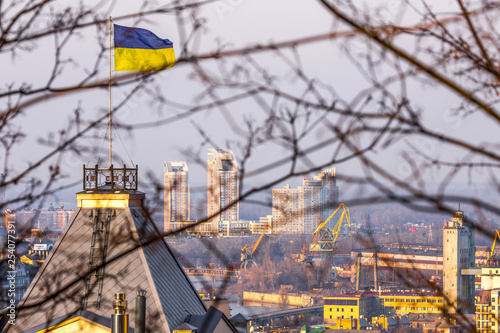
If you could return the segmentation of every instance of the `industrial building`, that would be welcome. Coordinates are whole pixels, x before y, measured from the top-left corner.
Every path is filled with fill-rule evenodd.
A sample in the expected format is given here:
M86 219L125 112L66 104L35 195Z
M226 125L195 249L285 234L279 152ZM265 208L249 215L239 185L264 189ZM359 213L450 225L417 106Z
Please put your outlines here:
M443 307L443 296L436 293L396 292L385 292L377 294L380 300L380 304L383 314L399 314L420 313L424 314L435 313L442 313Z
M349 320L364 318L371 322L371 318L380 314L379 301L375 294L358 291L356 294L346 294L329 297L324 297L324 322L327 324L340 322L344 319L351 319Z
M457 210L450 221L444 223L443 230L443 293L445 297L445 309L448 313L453 314L458 312L465 313L474 313L474 275L468 275L462 274L462 270L475 267L475 252L474 241L475 235L474 228L462 211Z
M357 284L358 289L365 287L375 287L374 275L373 271L376 263L377 268L378 286L382 288L385 286L394 286L400 276L404 276L415 287L428 287L428 281L434 279L439 279L442 275L443 266L442 247L435 245L412 244L406 243L389 243L370 248L356 249L351 250L351 278L352 282Z

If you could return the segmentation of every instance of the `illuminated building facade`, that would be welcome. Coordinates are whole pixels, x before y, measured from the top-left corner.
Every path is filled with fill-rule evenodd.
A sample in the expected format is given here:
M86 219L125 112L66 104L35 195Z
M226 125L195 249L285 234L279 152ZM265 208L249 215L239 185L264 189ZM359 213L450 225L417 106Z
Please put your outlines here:
M340 295L329 297L324 297L324 323L331 324L340 322L344 319L358 319L361 317L371 321L373 316L378 316L380 311L379 302L378 298L373 294L359 291L358 293L347 295Z
M473 312L474 296L474 275L462 275L462 269L470 268L475 266L474 228L464 215L463 211L457 210L451 220L445 223L443 229L443 291L446 300L445 309L448 313L452 313L462 312L466 313Z
M222 232L224 228L224 221L239 221L239 178L237 161L233 152L229 149L215 148L217 149L209 149L207 157L207 215L212 223L212 233L219 233L219 225Z
M393 313L398 314L421 313L435 313L439 314L442 313L443 305L443 297L436 294L400 293L381 293L379 296L381 307L385 314L391 314Z
M335 168L333 168L322 172L312 178L303 178L303 184L296 189L293 189L288 185L281 189L273 189L273 229L280 233L289 234L300 234L304 233L309 234L313 233L319 224L320 219L324 221L329 217L338 206L338 188L336 184L335 172ZM336 223L332 219L329 223L330 227Z
M190 195L188 167L186 162L168 161L170 162L164 162L164 231L171 231L176 229L175 226L180 223L190 221Z
M282 189L272 189L272 226L275 231L279 233L294 234L298 234L303 233L303 226L301 222L301 213L299 205L300 193L300 189L292 189L288 184Z

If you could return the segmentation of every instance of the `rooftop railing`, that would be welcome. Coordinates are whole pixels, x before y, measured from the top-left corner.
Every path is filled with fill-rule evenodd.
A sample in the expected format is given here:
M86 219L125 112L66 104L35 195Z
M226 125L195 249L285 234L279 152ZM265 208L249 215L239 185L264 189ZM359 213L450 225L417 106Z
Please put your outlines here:
M127 168L125 164L122 168L114 168L112 164L109 168L99 168L97 164L92 168L83 166L83 189L86 191L113 190L138 190L138 165L134 168Z

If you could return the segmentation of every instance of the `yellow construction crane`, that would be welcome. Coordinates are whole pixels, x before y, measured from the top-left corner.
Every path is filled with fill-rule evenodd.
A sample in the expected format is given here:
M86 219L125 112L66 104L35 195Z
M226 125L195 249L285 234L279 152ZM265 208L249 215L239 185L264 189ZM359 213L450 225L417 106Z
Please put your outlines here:
M493 243L491 250L490 257L490 258L493 257L495 246L495 245L497 238L500 239L500 232L496 229L495 228L496 233Z
M348 208L343 202L339 206L330 216L325 222L321 222L313 233L315 236L313 242L310 246L310 251L333 251L335 243L340 233L343 223L344 218L347 220L349 228L351 228L350 221L350 213ZM339 219L333 228L331 231L327 226L327 224L334 215L338 212L340 208L343 208L343 211Z
M249 262L255 264L253 257L254 252L255 252L259 245L267 230L269 229L274 232L273 228L268 224L266 224L266 227L255 244L251 247L250 248L248 244L244 246L241 250L242 251L241 256L241 261L243 262L242 266L246 271L246 268Z

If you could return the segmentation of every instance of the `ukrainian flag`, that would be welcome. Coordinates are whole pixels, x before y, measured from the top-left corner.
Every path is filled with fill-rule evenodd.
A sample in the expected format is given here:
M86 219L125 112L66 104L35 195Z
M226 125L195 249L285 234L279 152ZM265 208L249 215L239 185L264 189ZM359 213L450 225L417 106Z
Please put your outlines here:
M175 57L173 47L173 43L167 39L162 39L146 29L127 27L114 25L114 47L115 71L154 71L163 70L172 67L175 63Z

